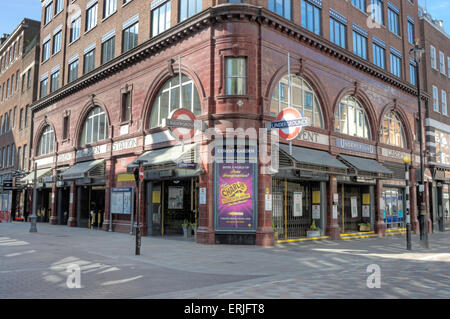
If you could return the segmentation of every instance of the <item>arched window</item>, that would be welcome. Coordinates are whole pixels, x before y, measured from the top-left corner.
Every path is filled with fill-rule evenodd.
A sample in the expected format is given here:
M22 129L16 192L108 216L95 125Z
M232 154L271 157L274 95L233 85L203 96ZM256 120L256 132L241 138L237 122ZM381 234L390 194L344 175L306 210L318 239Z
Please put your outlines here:
M295 75L291 75L292 97L291 102L291 106L301 111L304 116L310 119L311 126L320 128L324 128L324 123L320 104L314 91L307 81L300 77ZM289 77L287 74L279 81L274 90L271 103L271 108L270 112L271 116L277 116L279 112L288 107L289 95L289 85L288 81Z
M53 128L49 125L47 126L46 126L41 135L39 142L38 152L38 156L51 153L55 151L55 136Z
M335 115L335 131L344 134L367 139L371 139L371 131L369 121L365 110L357 98L350 96L345 96L341 101Z
M385 115L381 126L382 130L382 134L380 138L380 142L391 145L403 148L406 148L407 144L406 143L406 138L403 126L399 118L395 112L390 112Z
M153 104L151 112L149 127L154 128L160 126L164 118L168 118L169 114L176 109L183 108L190 110L196 116L201 113L201 105L198 92L192 80L183 74L182 79L182 93L180 97L180 93L179 76L176 76L167 81L160 90Z
M102 140L108 138L108 125L105 112L102 108L96 106L91 110L86 119L84 125L81 138L81 145L88 144Z

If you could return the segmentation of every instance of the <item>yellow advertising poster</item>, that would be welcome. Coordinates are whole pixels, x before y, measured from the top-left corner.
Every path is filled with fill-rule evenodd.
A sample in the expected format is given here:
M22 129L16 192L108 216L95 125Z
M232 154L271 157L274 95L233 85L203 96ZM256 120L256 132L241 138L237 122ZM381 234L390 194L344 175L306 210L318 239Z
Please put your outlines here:
M160 197L161 193L160 195L161 192L159 191L153 191L152 194L152 203L155 204L159 204L160 202Z
M363 198L362 203L364 205L370 205L370 194L363 194Z
M124 182L135 181L134 174L118 174L117 181L120 182Z
M312 203L315 204L320 204L320 191L313 191L312 194Z

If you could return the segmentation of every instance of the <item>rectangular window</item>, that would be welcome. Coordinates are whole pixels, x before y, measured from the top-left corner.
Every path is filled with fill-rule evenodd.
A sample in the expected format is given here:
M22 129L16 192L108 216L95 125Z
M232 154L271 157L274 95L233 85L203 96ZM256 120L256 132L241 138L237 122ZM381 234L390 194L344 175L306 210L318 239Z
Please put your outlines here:
M115 12L116 10L116 0L105 0L104 4L103 17L105 18L109 16Z
M7 79L6 90L5 94L6 92L6 98L8 98L9 86L9 81L11 80Z
M352 4L359 9L364 12L366 11L365 0L352 0Z
M346 26L342 23L330 17L330 41L343 48L346 48Z
M19 129L20 131L23 127L23 108L21 108L19 112Z
M31 88L32 78L31 79L31 74L32 68L30 68L27 72L27 80L28 80L27 84L27 88Z
M46 96L47 94L48 82L48 78L43 79L45 80L41 80L40 85L40 98L42 98Z
M202 0L179 0L179 7L180 5L179 14L179 20L180 22L185 20L190 17L198 13L202 10Z
M43 44L42 53L42 62L43 62L47 61L50 57L50 39Z
M22 93L26 92L25 91L26 78L26 74L23 74L22 77Z
M128 121L130 120L131 112L131 91L127 91L129 92L122 93L122 100L121 117L121 121L123 122Z
M14 90L15 76L14 73L11 77L11 89L10 94L12 97Z
M74 20L73 20L71 24L70 35L70 42L74 42L76 40L80 37L81 21L81 17L79 17Z
M16 80L15 85L15 89L13 90L18 91L19 81L20 76L19 75L19 71L16 71L15 82Z
M53 7L51 2L49 5L45 7L45 8L44 25L51 21L52 17L53 10L52 9Z
M447 115L447 93L443 90L441 90L441 103L442 113L443 115Z
M59 87L59 80L60 74L59 70L58 70L51 75L50 92L52 92L56 91Z
M383 6L383 1L381 0L371 0L371 16L372 20L379 24L384 25Z
M11 166L14 167L15 165L15 144L12 144L11 147Z
M153 37L169 29L170 27L171 6L171 2L169 1L164 4L152 10L152 37Z
M55 15L56 15L63 10L64 4L64 0L56 0L55 3Z
M373 54L374 64L383 69L385 69L385 49L382 47L374 43L373 44Z
M86 74L93 70L95 66L95 48L84 55L84 67L83 71L85 75Z
M16 126L16 120L17 106L15 106L14 109L13 114L13 118L12 127L15 128Z
M414 24L409 21L408 22L408 41L410 44L414 44L415 33L414 30Z
M77 60L69 64L68 77L68 83L69 83L77 79L78 77L78 58Z
M412 85L416 85L416 66L410 63L410 82Z
M53 50L52 54L55 54L61 50L61 43L62 35L62 31L59 31L58 33L53 36Z
M436 52L436 51L435 47L431 46L430 47L430 52L431 66L432 68L437 70Z
M102 43L102 64L104 64L112 60L114 57L115 40L115 36Z
M22 168L21 163L20 158L21 160L21 149L22 151L21 147L18 147L17 158L18 156L18 167L17 167L20 171Z
M435 112L439 112L439 105L438 88L436 86L432 86L433 102L433 109Z
M26 143L23 147L23 151L22 166L23 170L27 170L28 169L27 160L28 159L27 152L27 146Z
M313 32L318 35L321 35L321 9L308 1L302 0L301 5L301 26Z
M440 51L439 54L440 70L441 73L445 75L445 57L444 53Z
M86 31L90 30L97 25L97 18L98 6L98 2L87 9L86 14Z
M28 104L25 108L25 115L24 122L25 122L24 126L27 127L28 125L28 118L29 110L29 106Z
M389 30L393 33L397 35L400 35L399 30L399 16L396 12L389 8L388 9L388 18Z
M401 77L401 58L391 53L390 56L390 70L392 74L398 77Z
M137 46L138 42L138 27L139 25L140 24L136 23L123 30L123 34L122 41L123 41L122 46L122 53L124 53L132 49Z
M291 20L291 0L269 0L268 5L269 10L289 20Z
M63 121L63 140L67 140L69 136L69 127L70 123L69 120L69 116L64 116Z
M233 58L229 57L231 58L226 58L226 95L245 95L247 90L246 83L246 58L240 57L242 58Z
M355 31L353 31L353 53L364 59L367 59L367 38L361 34Z

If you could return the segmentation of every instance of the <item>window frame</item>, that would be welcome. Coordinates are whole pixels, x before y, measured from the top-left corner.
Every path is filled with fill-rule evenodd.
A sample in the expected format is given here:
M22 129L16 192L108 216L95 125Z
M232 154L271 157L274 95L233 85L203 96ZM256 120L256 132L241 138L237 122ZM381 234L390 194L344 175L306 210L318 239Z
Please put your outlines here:
M246 56L226 56L224 61L225 63L225 73L224 71L225 79L225 95L230 96L243 96L248 94L247 81L248 83L248 60ZM239 61L239 60L244 62L244 74L230 74L229 66L228 61L232 61L234 60ZM228 80L231 79L243 79L244 86L243 89L235 91L235 92L231 90Z

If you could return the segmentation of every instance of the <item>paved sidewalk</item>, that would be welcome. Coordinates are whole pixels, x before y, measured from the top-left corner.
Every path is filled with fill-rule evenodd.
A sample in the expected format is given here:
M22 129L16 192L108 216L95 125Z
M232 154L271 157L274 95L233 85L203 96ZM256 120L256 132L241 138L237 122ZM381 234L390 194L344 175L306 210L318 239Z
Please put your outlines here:
M127 234L41 224L37 225L38 233L29 233L30 223L0 223L0 298L328 298L450 298L450 232L429 235L431 249L427 250L419 246L418 236L413 235L413 251L406 251L404 236L355 240L320 241L279 244L273 247L217 245L201 245L190 241L142 237L141 256L134 256L135 237ZM68 275L67 266L75 263L81 267L81 289L68 289L66 283ZM377 264L381 270L381 288L367 288L367 266Z

